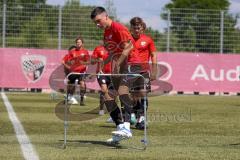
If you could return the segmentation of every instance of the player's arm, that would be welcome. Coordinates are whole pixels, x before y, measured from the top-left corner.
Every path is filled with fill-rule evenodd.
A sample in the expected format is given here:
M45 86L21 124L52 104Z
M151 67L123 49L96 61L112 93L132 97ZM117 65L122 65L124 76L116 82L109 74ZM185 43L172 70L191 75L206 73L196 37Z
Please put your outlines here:
M153 51L155 52L150 52L151 59L152 63L152 71L150 77L151 80L156 80L157 76L156 78L158 72L157 67L157 52Z
M123 50L121 54L120 55L120 56L116 62L116 67L114 68L114 72L117 73L121 72L120 71L120 67L125 64L124 63L124 62L127 58L133 48L133 43L132 45L131 41L127 41L129 42L124 42L123 45Z
M97 48L95 48L90 58L91 58L90 61L92 65L94 65L99 62L100 62L99 58L98 53L99 52Z
M99 62L99 59L93 56L92 55L90 61L92 65L94 65Z
M65 68L70 69L70 66L68 65L63 61L62 60L62 64L63 64Z
M63 64L65 68L70 69L71 68L68 62L69 56L70 55L65 55L65 56L62 61L62 65Z
M90 65L92 63L89 61L80 60L78 64L81 65Z
M150 76L150 80L156 80L157 78L158 69L157 66L157 55L156 48L154 42L150 36L149 38L150 38L149 49L152 65L152 70Z
M107 57L108 58L103 61L103 65L105 65L112 61L113 54L109 51L109 56Z
M87 65L91 64L91 59L89 54L87 50L87 52L85 54L84 58L77 57L77 64L80 65Z
M73 54L72 56L72 51L73 51L77 48L75 47L77 46L73 45L69 47L68 50L68 54L65 55L62 60L62 63L66 69L70 69L72 64Z
M129 41L124 43L123 45L123 49L122 53L118 59L116 63L117 66L121 66L130 53L133 48L133 45L131 41L129 39Z

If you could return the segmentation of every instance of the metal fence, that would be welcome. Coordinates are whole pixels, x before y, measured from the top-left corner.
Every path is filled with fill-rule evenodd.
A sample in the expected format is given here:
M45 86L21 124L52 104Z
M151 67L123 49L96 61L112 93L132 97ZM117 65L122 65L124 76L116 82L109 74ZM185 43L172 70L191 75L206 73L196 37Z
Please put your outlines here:
M93 7L74 6L74 4L70 4L64 7L58 6L42 5L24 4L24 6L17 4L9 6L4 4L1 8L1 27L2 47L38 48L61 49L65 49L74 44L74 41L77 36L80 35L84 38L86 47L92 49L98 42L101 38L101 31L97 29L93 23L91 22L89 14Z
M76 37L80 35L84 38L85 48L92 50L97 45L102 38L102 31L96 28L90 18L90 13L93 7L89 6L82 6L71 3L66 4L63 6L55 6L43 4L13 4L3 3L0 7L0 45L4 47L35 48L62 49L66 49L73 44ZM240 53L240 29L236 27L237 17L232 16L227 11L205 10L177 9L173 9L171 10L163 11L159 10L159 18L166 21L167 27L161 32L148 28L147 34L151 35L154 40L158 50L162 52L193 52L216 53ZM129 15L129 19L133 17L134 15Z
M167 20L168 24L167 31L166 30L167 38L167 51L185 51L196 52L219 53L240 53L240 36L240 30L237 26L237 18L230 14L226 11L213 10L197 9L199 10L187 9L172 9L162 14L162 17Z

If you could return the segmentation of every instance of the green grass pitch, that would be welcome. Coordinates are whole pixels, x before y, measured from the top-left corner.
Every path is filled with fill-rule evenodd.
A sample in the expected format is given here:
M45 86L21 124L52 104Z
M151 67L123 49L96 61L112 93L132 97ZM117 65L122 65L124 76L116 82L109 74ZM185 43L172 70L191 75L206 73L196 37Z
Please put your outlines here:
M111 137L111 131L115 130L114 124L106 123L106 119L110 116L106 114L102 116L95 115L95 118L87 120L70 121L68 126L67 143L67 148L62 150L63 138L63 121L55 115L55 110L56 106L61 99L57 100L51 100L49 94L35 93L6 93L16 113L39 156L39 159L48 160L72 160L83 159L94 160L98 159L107 160L135 160L152 160L156 159L167 160L235 160L240 158L240 96L235 96L166 96L150 97L149 102L150 106L148 116L149 123L148 132L148 145L146 150L141 150L137 147L143 147L140 141L143 137L143 132L133 128L133 138L122 142L119 146L111 146L106 144L105 140ZM0 98L0 159L18 160L23 158L23 156L13 128L2 100ZM86 102L87 106L72 105L70 111L77 116L83 116L83 113L98 106L98 98L87 97Z

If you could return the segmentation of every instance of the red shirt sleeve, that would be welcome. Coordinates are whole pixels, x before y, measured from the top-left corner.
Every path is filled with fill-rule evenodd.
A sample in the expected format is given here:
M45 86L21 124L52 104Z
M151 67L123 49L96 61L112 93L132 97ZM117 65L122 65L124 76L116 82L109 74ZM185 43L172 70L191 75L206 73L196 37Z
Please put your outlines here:
M98 48L96 47L93 52L92 54L92 58L95 59L98 57Z
M70 54L66 54L63 58L62 60L65 64L66 63L70 60L72 59L70 58L72 58Z
M132 39L131 38L128 31L124 30L120 30L119 32L119 36L121 40L121 42L128 42Z
M68 59L68 54L66 54L62 59L62 60L65 64Z

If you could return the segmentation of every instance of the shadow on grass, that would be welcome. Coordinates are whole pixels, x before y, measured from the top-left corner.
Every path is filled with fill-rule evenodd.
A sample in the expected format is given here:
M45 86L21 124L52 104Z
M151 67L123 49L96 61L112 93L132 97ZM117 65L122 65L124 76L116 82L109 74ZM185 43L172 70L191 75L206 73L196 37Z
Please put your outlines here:
M106 128L113 128L115 131L116 127L114 123L113 125L100 125L97 127ZM109 124L110 124L110 123L109 122Z
M104 141L87 140L67 140L67 146L71 146L72 148L73 144L76 148L77 146L80 147L85 147L91 145L95 146L93 147L102 146L111 147L113 149L127 149L126 147L122 146L119 144L111 144ZM62 140L58 140L62 142L64 141Z
M104 141L88 140L67 140L67 144L66 149L69 145L69 147L89 147L90 144L93 147L100 147L105 146L111 149L125 149L129 150L130 148L130 150L141 151L146 150L146 147L127 146L126 145L116 144L111 144ZM58 140L62 142L64 141L62 140Z
M235 149L240 149L240 143L238 142L236 143L227 144L220 146L224 148Z
M229 144L229 146L239 146L240 148L240 143L232 143L234 144Z

